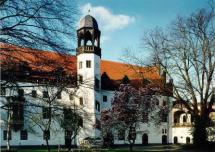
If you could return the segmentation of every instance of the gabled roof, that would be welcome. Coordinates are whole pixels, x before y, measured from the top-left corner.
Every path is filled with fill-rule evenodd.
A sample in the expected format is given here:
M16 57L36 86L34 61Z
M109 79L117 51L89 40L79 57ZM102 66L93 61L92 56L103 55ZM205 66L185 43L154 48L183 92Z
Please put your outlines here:
M101 62L101 73L102 73L106 72L109 77L114 80L121 80L126 74L130 80L146 78L147 79L153 80L154 79L159 79L161 78L159 73L159 67L155 66L151 67L141 67L133 65L130 65L123 63L111 61L103 60Z
M12 45L2 44L1 42L0 46L1 54L0 52L1 66L3 68L7 66L13 62L15 63L22 62L26 63L30 66L32 70L46 71L47 72L54 70L57 67L62 67L68 74L72 73L76 73L77 69L76 64L76 56L49 51L45 51L28 48L24 48ZM140 74L144 76L144 78L146 78L152 80L156 80L161 78L161 77L159 73L159 68L155 66L153 67L140 67L136 66L128 67L131 66L123 63L105 60L101 60L101 74L105 73L113 80L121 80L126 74L130 80L134 79L138 79L140 78Z

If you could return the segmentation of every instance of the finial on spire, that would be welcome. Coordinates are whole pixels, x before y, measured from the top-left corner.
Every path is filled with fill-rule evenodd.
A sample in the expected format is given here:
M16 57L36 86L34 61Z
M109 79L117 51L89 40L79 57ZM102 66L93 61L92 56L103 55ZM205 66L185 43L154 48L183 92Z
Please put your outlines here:
M90 15L90 8L88 11L88 15Z

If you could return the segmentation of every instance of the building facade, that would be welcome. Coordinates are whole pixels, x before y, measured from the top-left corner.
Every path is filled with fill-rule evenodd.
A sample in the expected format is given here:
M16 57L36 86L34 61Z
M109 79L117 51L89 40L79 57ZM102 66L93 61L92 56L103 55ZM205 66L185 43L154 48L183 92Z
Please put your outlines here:
M77 33L77 45L76 56L71 56L66 62L73 62L69 67L73 66L76 72L78 90L72 87L65 90L61 90L59 96L56 100L64 104L68 107L75 105L86 113L82 113L81 126L82 126L72 144L80 145L81 142L88 137L93 138L101 138L101 132L99 127L95 127L94 125L100 123L100 115L102 109L106 109L111 107L111 102L117 87L121 80L126 75L131 80L136 80L132 82L134 85L138 84L137 79L140 76L129 70L126 64L109 61L101 60L102 54L100 46L100 37L101 33L96 20L92 16L88 15L81 20ZM191 133L192 123L192 118L188 111L176 105L170 112L166 121L162 122L160 126L156 126L150 123L149 124L143 123L137 128L136 144L144 144L153 143L157 144L178 143L192 143L192 137ZM28 122L25 121L25 114L21 114L23 115L22 121L25 123L21 130L11 130L9 134L10 138L10 143L12 146L41 145L45 145L44 134L49 135L49 145L65 145L68 141L66 137L68 132L59 125L54 123L53 128L47 134L45 127L42 131L38 126L34 126L33 131L28 128ZM1 106L2 108L7 101L8 96L21 94L24 100L35 102L40 102L47 98L47 87L43 85L42 81L31 81L28 78L23 81L18 82L19 89L15 88L1 88ZM7 109L3 108L1 111L1 146L6 146L7 130L6 124L4 120L8 119ZM154 71L147 71L143 68L140 69L144 71L137 73L140 74L144 74L150 81L161 82L157 80L163 80L161 72L157 67ZM167 104L172 107L173 105L173 101L170 94L164 94L158 96L160 106ZM114 144L126 144L124 135L120 135L119 133L114 133ZM48 113L43 111L45 110L38 106L38 112L44 120ZM50 57L51 53L53 60L58 59L54 53L46 52L45 56ZM57 90L57 87L48 88L50 93L50 90L56 94ZM19 108L11 115L20 115ZM168 83L167 84L165 79L165 84L169 86L173 82ZM71 98L71 91L73 95ZM1 81L5 81L3 78ZM22 54L21 56L26 56Z

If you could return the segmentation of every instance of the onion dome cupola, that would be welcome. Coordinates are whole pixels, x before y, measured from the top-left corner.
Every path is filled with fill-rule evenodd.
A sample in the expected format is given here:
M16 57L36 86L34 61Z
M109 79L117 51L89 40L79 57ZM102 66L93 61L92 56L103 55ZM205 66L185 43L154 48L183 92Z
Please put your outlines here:
M77 51L77 55L84 53L94 53L99 56L101 57L100 39L101 32L100 31L98 27L98 25L96 19L90 15L86 15L85 17L81 19L78 30L77 29L78 44Z

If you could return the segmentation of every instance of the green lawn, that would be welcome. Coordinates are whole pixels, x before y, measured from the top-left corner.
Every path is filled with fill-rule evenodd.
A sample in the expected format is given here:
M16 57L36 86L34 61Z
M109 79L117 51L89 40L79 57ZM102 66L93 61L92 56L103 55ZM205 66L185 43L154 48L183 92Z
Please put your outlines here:
M146 146L134 146L133 151L136 152L206 152L202 150L195 150L191 148L193 147L188 148L184 148L184 146L180 145L150 145ZM118 148L110 149L95 150L95 152L129 152L129 147L116 147ZM34 148L30 149L19 149L18 152L46 152L48 151L44 148ZM58 152L58 150L53 148L52 147L51 152ZM215 152L215 151L213 148L209 150L207 150L207 152L212 151L210 152ZM68 151L66 149L62 151L64 152ZM76 152L78 152L78 150L73 151ZM86 151L89 152L93 152L91 151Z

